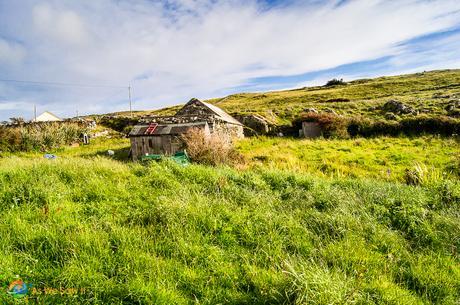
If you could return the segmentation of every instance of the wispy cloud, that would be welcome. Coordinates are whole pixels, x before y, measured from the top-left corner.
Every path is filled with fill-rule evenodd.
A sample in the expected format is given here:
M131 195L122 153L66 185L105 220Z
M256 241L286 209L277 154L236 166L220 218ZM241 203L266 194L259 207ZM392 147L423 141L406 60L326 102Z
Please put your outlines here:
M390 1L367 0L355 1L233 1L197 0L137 1L117 0L80 1L34 0L12 1L0 0L0 52L0 68L10 78L97 84L133 84L136 108L157 108L165 105L183 102L193 96L204 98L232 92L245 86L270 89L270 82L253 82L266 77L280 77L313 73L352 63L388 58L387 64L401 70L413 69L420 63L427 67L443 67L458 62L460 56L454 53L459 41L452 37L435 37L425 42L434 44L430 51L416 52L405 43L417 37L458 27L460 1L422 1L412 0ZM95 90L43 88L26 90L22 87L9 87L7 95L0 86L0 96L8 100L33 100L47 108L55 107L65 115L72 114L77 106L83 112L119 110L125 108L127 96L123 92L118 96L116 90ZM14 60L12 48L23 49L22 55ZM303 82L294 78L291 83L283 83L287 88ZM357 70L349 70L348 75L359 74ZM11 115L0 109L0 116ZM451 39L446 42L435 44L441 39Z

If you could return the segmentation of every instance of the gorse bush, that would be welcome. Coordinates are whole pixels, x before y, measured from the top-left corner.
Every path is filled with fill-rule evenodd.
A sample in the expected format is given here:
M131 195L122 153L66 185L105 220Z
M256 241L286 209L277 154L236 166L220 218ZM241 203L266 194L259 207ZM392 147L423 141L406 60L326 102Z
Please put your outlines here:
M12 127L4 127L0 128L0 150L13 152L16 151L25 151L38 150L42 151L59 147L62 145L68 145L79 140L82 133L87 131L87 128L83 125L76 123L64 122L66 123L50 123L28 124Z
M182 139L185 143L188 154L193 161L199 163L211 165L226 164L235 164L243 162L243 158L234 147L232 141L232 137L223 130L219 129L210 134L206 134L202 129L196 128L192 128L182 135Z
M460 185L458 180L417 187L369 180L324 179L282 171L254 170L239 171L228 168L193 165L182 167L173 163L125 164L103 158L87 159L30 160L15 157L0 159L0 283L6 288L16 275L39 291L46 289L78 289L76 294L56 294L28 295L29 303L50 304L353 304L457 304L460 297L460 222L458 210L460 202ZM0 304L17 304L9 295L0 292Z

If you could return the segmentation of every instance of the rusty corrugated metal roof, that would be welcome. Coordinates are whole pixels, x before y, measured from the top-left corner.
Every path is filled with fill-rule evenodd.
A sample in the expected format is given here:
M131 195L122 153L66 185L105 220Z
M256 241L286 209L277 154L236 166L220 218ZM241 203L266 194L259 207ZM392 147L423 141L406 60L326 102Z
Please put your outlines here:
M169 124L158 124L155 129L152 133L146 133L147 129L149 128L149 124L141 125L135 125L129 134L130 137L141 136L150 136L173 135L179 135L185 133L189 129L194 127L199 128L207 128L208 126L207 122L191 122L193 123Z

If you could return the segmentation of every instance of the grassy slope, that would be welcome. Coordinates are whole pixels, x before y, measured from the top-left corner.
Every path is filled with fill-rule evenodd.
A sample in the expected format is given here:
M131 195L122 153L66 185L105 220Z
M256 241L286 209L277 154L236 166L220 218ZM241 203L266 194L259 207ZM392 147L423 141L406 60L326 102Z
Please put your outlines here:
M448 70L389 77L382 77L374 79L354 81L345 86L328 87L315 87L293 90L263 93L241 94L232 95L224 99L217 99L210 101L230 112L256 112L270 118L274 113L275 118L290 119L307 108L315 108L319 110L332 109L338 113L346 116L361 115L376 118L383 118L383 114L370 108L382 105L390 99L396 99L408 104L419 110L427 109L429 115L446 115L445 105L453 97L460 98L460 70ZM349 99L349 102L336 102L330 101L337 98ZM433 98L434 93L451 97L439 98Z
M244 139L238 143L238 148L247 158L251 167L273 168L312 173L316 175L338 177L363 177L397 181L403 181L405 170L419 165L426 170L431 179L440 179L444 176L451 177L460 177L460 146L458 140L450 138L427 137L411 138L403 137L395 138L385 137L368 139L332 140L319 139L315 140L304 139L256 137Z
M98 156L77 157L73 154L53 161L12 156L0 160L0 259L1 281L5 285L17 274L37 288L85 288L76 295L42 295L37 297L45 303L74 304L193 304L284 304L456 304L460 296L460 260L458 254L460 235L460 186L458 182L441 181L436 184L422 187L363 180L328 180L305 175L263 170L250 170L239 172L231 169L194 166L184 168L168 163L153 163L148 166L124 163ZM0 299L4 304L13 303L7 295L0 293Z
M451 99L460 99L460 70L444 70L405 75L352 81L345 86L327 87L310 87L291 90L260 93L244 93L231 95L224 98L218 98L206 101L216 105L231 113L258 113L273 121L281 123L287 123L306 108L315 108L319 110L332 109L341 115L352 116L360 115L368 117L383 119L384 113L371 108L380 106L390 99L397 99L430 116L446 115L445 107ZM135 113L136 117L150 114L171 115L180 108L175 106L153 111L140 111ZM350 100L347 102L338 102L330 101L339 98ZM118 113L118 115L126 115L126 113ZM435 98L439 94L441 98Z

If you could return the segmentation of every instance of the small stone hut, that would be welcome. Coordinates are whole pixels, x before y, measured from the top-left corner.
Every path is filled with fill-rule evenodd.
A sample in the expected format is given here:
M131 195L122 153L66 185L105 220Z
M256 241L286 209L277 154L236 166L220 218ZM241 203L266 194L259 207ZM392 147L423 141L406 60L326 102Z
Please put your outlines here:
M211 133L217 130L222 130L232 135L233 137L242 138L244 137L243 128L244 130L244 125L240 122L215 105L200 101L200 100L193 98L182 108L176 113L175 118L188 118L194 120L203 120L208 122Z
M320 126L318 123L314 122L302 122L302 129L299 130L299 135L300 137L311 138L317 138L321 136L322 135L322 131Z
M137 160L141 156L148 154L162 154L171 155L184 149L184 144L181 139L181 135L191 128L202 128L206 134L210 134L216 131L223 131L234 137L240 138L244 137L243 131L244 125L221 109L211 104L203 102L197 99L192 99L173 116L161 116L147 117L142 120L139 125L134 126L129 135L131 142L131 151L133 160Z

